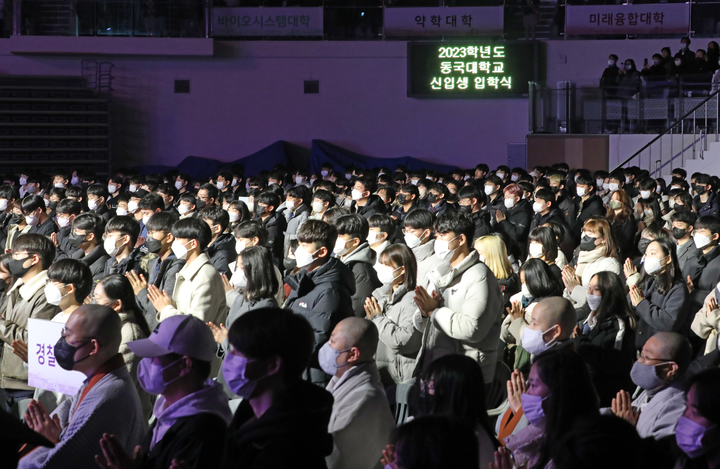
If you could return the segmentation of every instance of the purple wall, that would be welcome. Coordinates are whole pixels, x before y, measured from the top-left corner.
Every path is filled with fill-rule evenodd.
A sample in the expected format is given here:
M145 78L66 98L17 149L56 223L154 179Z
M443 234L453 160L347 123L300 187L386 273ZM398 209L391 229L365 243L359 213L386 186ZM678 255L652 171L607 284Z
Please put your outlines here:
M494 166L507 162L507 143L524 143L527 127L527 100L419 100L406 97L406 44L401 42L215 42L215 57L93 57L99 60L111 60L115 65L115 146L116 164L175 164L188 155L230 160L245 156L280 139L309 147L312 139L323 139L357 152L379 157L411 156L431 161L471 167L482 161ZM79 75L81 56L11 55L10 40L0 40L0 73L62 75ZM320 95L303 95L303 80L320 80ZM174 79L190 79L191 94L174 94Z

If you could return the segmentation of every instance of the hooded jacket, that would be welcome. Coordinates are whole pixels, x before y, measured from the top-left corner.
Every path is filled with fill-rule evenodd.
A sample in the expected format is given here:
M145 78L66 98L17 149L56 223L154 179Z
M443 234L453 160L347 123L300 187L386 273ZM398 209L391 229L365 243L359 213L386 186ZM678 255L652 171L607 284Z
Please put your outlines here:
M226 434L224 456L220 469L284 469L298 467L305 469L323 469L327 468L325 457L333 451L333 440L328 430L333 404L333 397L328 391L307 382L298 380L289 385L285 393L279 396L273 404L260 418L256 419L248 400L243 400L237 410Z
M352 271L337 258L330 258L327 263L311 272L303 269L294 275L285 278L285 282L291 289L284 306L301 315L307 319L314 330L315 340L315 351L309 371L310 379L318 385L325 386L329 377L320 369L317 359L318 350L327 342L332 331L339 321L353 315L352 302L351 298L355 291L355 281Z
M288 209L283 212L287 220L287 227L285 232L283 250L283 254L284 258L287 258L290 246L290 242L295 239L297 239L297 233L302 224L308 219L311 212L310 206L302 204L293 212L292 210Z
M271 251L278 267L282 267L282 260L284 255L282 251L284 246L283 238L287 227L287 223L283 214L274 212L262 221L268 231L268 241L267 246Z
M382 285L378 279L376 270L374 268L377 258L375 251L371 248L367 242L364 242L349 254L341 259L353 272L356 292L352 295L352 304L354 315L358 317L365 317L365 312L364 307L365 301L372 293L376 289Z
M577 208L577 217L571 227L574 239L577 243L581 236L582 227L587 220L593 216L598 216L605 217L606 211L601 198L593 193L587 200L583 201L579 200Z
M109 256L106 262L103 277L104 277L114 274L119 274L123 275L132 270L139 274L147 275L147 273L141 264L142 258L145 254L138 248L134 248L128 256L117 262L115 257Z
M222 451L227 427L232 419L232 415L227 399L220 384L209 380L204 388L188 395L171 405L166 407L165 397L161 395L155 404L153 413L157 418L151 430L145 437L142 444L144 456L141 467L145 469L164 469L169 467L174 459L183 460L190 466L217 467L222 457Z
M69 257L79 260L89 267L93 276L93 281L96 282L104 278L104 274L105 266L110 258L101 243L95 247L90 253L86 254L80 249L75 250Z
M172 299L174 290L176 277L177 273L182 269L186 262L185 260L176 258L174 254L170 253L166 259L162 261L158 257L148 260L148 284L153 285L162 291L165 291ZM157 311L152 303L148 298L148 292L146 287L138 292L136 296L137 303L143 310L150 329L153 331L158 324L157 315Z
M207 247L206 252L210 259L211 264L216 268L221 275L231 275L228 265L236 260L237 256L235 249L235 239L232 234L226 233L222 233L218 237L212 244Z
M521 259L525 256L529 231L532 220L532 209L526 200L522 199L513 207L505 211L506 219L501 221L497 225L497 230L506 235L510 242L508 251L511 251L517 259Z
M697 257L690 258L686 262L682 272L682 279L686 281L689 275L694 287L690 295L689 312L696 312L703 306L705 299L710 292L714 290L720 279L720 247L716 246L707 254L704 254L700 249Z
M417 264L417 278L416 285L425 285L428 273L431 271L444 261L434 254L434 240L429 240L429 241L414 248L411 249L416 258Z
M386 207L384 203L380 197L376 195L370 195L367 202L364 206L358 206L356 201L353 201L351 212L353 212L364 217L366 219L373 215L378 213L383 214L386 212Z

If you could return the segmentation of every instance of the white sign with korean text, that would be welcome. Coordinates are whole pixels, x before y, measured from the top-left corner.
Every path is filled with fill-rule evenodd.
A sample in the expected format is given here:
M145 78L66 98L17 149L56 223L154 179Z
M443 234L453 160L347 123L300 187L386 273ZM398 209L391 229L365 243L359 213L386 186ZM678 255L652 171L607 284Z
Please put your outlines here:
M246 8L238 7L221 7L212 9L212 29L214 36L323 36L323 7L250 7Z
M54 357L54 346L60 338L64 324L45 320L30 318L28 322L28 385L38 388L72 395L76 393L87 377L82 373L77 371L68 371L60 367Z
M384 8L384 26L385 36L407 37L420 36L466 36L503 35L504 9L501 5L496 7L424 7Z
M661 4L627 4L615 5L567 6L566 31L567 36L580 35L631 34L688 34L690 26L690 4L684 4L663 3Z

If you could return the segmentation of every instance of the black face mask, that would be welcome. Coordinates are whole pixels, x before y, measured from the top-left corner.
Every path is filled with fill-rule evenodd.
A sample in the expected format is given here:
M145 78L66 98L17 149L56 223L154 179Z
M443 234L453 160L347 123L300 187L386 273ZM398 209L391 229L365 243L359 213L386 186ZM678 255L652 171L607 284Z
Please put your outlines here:
M57 202L52 201L48 203L47 208L53 211L55 210L58 204L58 202Z
M54 348L54 352L56 360L60 367L66 370L72 370L75 364L88 358L90 354L80 360L76 361L74 359L75 354L78 349L87 345L90 341L76 347L69 344L64 337L61 337L55 345Z
M638 243L638 248L641 254L645 255L644 254L648 246L650 243L652 241L646 238L641 238Z
M296 260L294 259L289 259L287 258L283 260L283 264L284 268L288 271L290 271L294 270L297 266Z
M459 207L459 211L466 214L470 214L472 211L472 206L470 205L460 205Z
M431 203L435 203L437 200L437 195L433 193L428 193L426 199L427 197L427 201Z
M145 241L145 244L148 250L148 252L153 253L159 253L162 247L162 242L150 236L148 236Z
M23 217L21 215L13 213L10 218L10 224L20 224L23 219Z
M595 249L596 247L596 243L595 245L596 238L593 238L587 235L586 235L582 237L580 245L580 250L583 251L591 251Z
M678 240L682 238L686 235L687 231L683 229L679 228L673 228L672 230L672 234L675 239Z
M25 262L33 256L27 256L26 258L18 260L12 259L9 263L8 269L13 278L21 278L32 268L32 264L30 267L23 267L24 262Z
M264 214L266 210L266 206L264 206L256 205L255 209L255 213L256 217L260 217Z
M206 206L206 203L202 200L198 198L196 200L196 209L199 210L200 210Z
M551 190L553 194L558 194L556 193L560 192L560 187L558 186L550 186L550 190Z
M706 186L703 186L697 185L695 190L698 195L702 195L706 193Z
M406 203L407 195L405 194L400 194L397 196L397 200L400 205L401 203L401 205Z
M86 235L80 235L73 232L71 232L68 237L68 244L73 247L78 248L84 243L86 239Z

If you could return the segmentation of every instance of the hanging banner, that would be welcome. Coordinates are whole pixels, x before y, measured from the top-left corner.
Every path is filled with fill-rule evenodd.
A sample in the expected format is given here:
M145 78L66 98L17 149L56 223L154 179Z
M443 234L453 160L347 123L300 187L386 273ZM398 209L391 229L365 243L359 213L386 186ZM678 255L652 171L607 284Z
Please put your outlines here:
M432 7L384 8L384 29L386 37L444 36L478 36L495 35L499 36L503 34L504 9L501 5L496 7Z
M65 324L45 320L30 318L28 322L28 384L33 387L62 393L73 396L82 385L86 378L83 373L76 371L69 371L60 367L54 356L54 346L60 338Z
M614 5L566 6L566 32L567 36L588 35L664 34L682 34L687 35L690 27L690 4L681 4L663 3L661 4L628 4Z
M212 9L212 31L214 36L219 37L250 36L323 36L323 7L250 7L246 8L238 7L221 7Z

